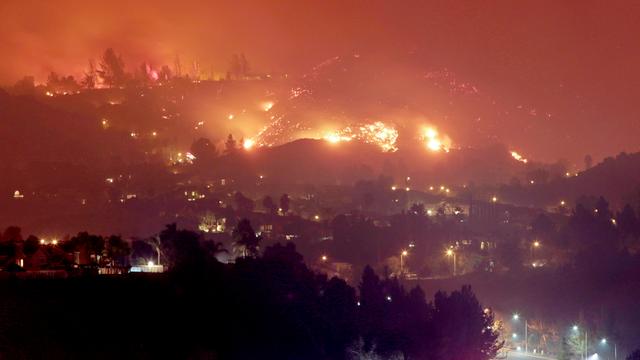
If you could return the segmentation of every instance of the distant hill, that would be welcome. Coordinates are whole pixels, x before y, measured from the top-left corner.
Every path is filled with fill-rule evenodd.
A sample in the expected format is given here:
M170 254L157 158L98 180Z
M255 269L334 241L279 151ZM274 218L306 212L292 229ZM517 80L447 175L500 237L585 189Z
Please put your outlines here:
M477 149L454 149L449 152L432 153L422 148L400 150L396 152L384 152L376 145L353 141L334 144L323 140L301 139L278 146L259 148L233 155L221 157L218 161L215 172L221 176L225 174L232 174L237 177L254 176L250 174L261 174L269 177L270 181L282 183L347 185L352 184L358 180L375 178L381 175L390 176L399 181L409 176L414 184L420 184L422 190L426 189L425 185L445 183L461 185L467 183L490 184L501 183L525 171L526 165L513 159L505 147L498 145Z
M23 164L34 161L45 162L67 162L89 164L95 164L96 161L114 156L128 157L134 155L136 149L127 138L128 134L121 132L106 132L101 128L99 120L94 117L83 116L48 105L31 96L12 96L5 93L0 93L0 150L0 158L4 164Z
M640 153L622 153L614 157L609 157L590 169L581 172L567 177L557 178L547 183L533 186L517 186L505 187L504 191L509 192L511 200L521 202L528 202L534 205L543 206L556 205L561 201L566 201L569 206L578 198L584 196L598 197L603 195L613 207L620 207L627 203L636 206L640 205Z

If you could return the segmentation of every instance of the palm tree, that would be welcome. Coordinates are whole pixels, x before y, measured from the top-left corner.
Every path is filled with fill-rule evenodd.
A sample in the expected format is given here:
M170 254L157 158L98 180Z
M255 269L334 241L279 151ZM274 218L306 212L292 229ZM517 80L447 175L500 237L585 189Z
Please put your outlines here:
M156 250L157 256L157 265L161 265L161 256L162 252L161 247L161 242L159 236L155 236L148 239L147 242Z

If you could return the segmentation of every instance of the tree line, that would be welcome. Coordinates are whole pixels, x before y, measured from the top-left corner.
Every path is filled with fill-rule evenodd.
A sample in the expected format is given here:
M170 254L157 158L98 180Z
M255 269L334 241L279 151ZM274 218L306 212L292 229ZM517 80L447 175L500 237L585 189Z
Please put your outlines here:
M76 277L64 280L1 282L3 296L0 303L12 307L12 311L0 313L0 353L10 356L36 357L45 353L50 358L105 358L125 354L135 357L250 359L409 359L486 360L494 358L502 346L492 312L482 307L469 287L450 293L438 292L431 302L419 287L406 291L396 279L380 277L367 266L356 289L339 278L328 278L309 269L293 243L279 244L260 249L260 240L247 220L242 220L234 231L234 240L247 251L233 263L223 264L215 259L220 247L204 240L201 234L168 225L157 237L170 270L167 274L148 276L144 274L114 277ZM87 241L99 244L99 237Z
M87 67L79 79L71 75L61 75L53 70L48 76L46 86L47 91L55 94L64 93L74 93L82 89L93 89L100 86L110 88L148 86L157 83L166 83L175 79L190 78L183 70L179 55L175 59L173 68L166 64L154 69L151 63L145 61L131 71L127 71L125 62L121 54L117 53L113 48L107 48L97 61L93 59L89 59ZM241 80L248 79L254 76L248 61L243 53L232 55L225 78L227 80ZM15 83L12 89L15 94L31 94L35 89L35 78L31 76L26 76ZM192 74L195 79L201 79L203 72L199 64L196 60L193 64ZM213 73L209 76L213 78Z

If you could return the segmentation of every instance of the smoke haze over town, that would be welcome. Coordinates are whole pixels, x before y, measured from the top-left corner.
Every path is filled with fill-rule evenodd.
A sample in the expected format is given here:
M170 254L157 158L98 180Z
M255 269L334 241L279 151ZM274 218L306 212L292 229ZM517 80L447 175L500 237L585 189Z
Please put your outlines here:
M192 63L197 60L202 72L224 77L232 53L245 53L257 71L302 74L326 59L358 53L376 58L368 63L374 67L378 61L393 61L410 53L416 54L415 71L448 68L461 81L473 83L487 97L498 102L499 110L517 119L519 106L540 115L526 120L533 129L522 127L507 138L496 128L495 135L537 158L548 160L566 159L579 163L587 152L599 160L615 152L638 150L633 134L639 130L638 113L633 103L635 84L640 78L637 62L640 52L634 44L639 25L635 3L629 2L550 2L528 1L516 3L503 1L481 4L471 1L444 2L434 1L409 1L400 6L392 1L352 2L247 1L183 2L164 1L142 2L112 1L105 3L62 0L53 2L9 0L0 5L1 25L0 49L3 54L0 83L10 84L27 74L34 75L37 81L44 81L50 71L79 76L86 69L88 58L97 58L106 47L114 47L122 54L130 71L144 60L155 66L172 65L176 55L182 56L185 72L193 72ZM486 112L492 103L477 104L476 112ZM497 128L504 126L485 116L482 120ZM459 126L472 126L474 118L468 118ZM542 144L541 138L551 139L552 144Z
M640 283L640 112L636 104L640 91L640 3L633 1L390 1L300 0L174 1L2 0L0 8L0 359L131 359L460 360L640 360Z

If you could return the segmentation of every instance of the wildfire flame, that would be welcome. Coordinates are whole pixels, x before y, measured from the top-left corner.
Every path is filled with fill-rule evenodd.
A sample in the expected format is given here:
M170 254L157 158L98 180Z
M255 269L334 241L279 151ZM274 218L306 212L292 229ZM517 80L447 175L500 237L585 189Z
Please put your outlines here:
M424 134L423 138L428 149L434 152L438 152L442 150L449 152L450 148L450 141L447 136L443 137L441 136L436 128L432 127L428 127L424 130Z
M526 164L527 162L528 164L528 159L525 158L517 152L515 151L511 151L511 156L516 160Z
M398 133L396 129L385 124L382 122L378 121L373 123L361 125L354 130L352 127L348 126L341 130L328 133L323 136L323 139L334 144L341 142L350 141L356 139L364 142L378 145L384 151L390 151L392 152L397 150L396 142L398 137Z
M274 104L274 103L270 101L268 102L264 102L262 105L262 109L266 112L270 111Z
M250 150L254 147L255 143L256 142L252 139L245 139L242 145L245 150Z

